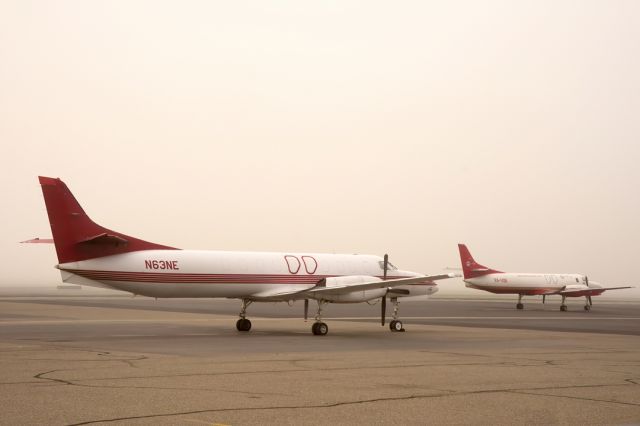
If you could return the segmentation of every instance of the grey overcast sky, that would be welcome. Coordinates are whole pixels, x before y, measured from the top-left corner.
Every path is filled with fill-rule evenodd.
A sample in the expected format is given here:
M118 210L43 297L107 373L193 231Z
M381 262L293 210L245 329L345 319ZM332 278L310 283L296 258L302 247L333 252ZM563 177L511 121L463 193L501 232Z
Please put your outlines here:
M51 236L37 175L62 177L92 218L104 226L148 240L184 248L265 251L293 251L391 254L392 261L407 269L432 273L459 264L456 243L466 242L478 261L503 270L541 272L581 272L606 285L640 284L636 271L640 236L640 1L443 1L439 2L313 1L0 1L0 123L2 194L0 253L4 262L0 285L54 285L60 282L53 246L17 244L25 238Z

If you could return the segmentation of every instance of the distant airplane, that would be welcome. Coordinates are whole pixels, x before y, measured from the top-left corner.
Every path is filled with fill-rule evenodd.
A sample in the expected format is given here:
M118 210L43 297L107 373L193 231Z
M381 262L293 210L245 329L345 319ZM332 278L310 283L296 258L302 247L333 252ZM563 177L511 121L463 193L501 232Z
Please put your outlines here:
M464 281L467 287L500 294L518 294L517 309L523 309L522 297L526 295L543 295L543 304L547 295L562 295L561 311L568 311L565 302L566 297L585 297L586 300L584 310L589 311L592 305L592 296L597 296L608 290L633 288L629 286L619 287L603 287L594 282L590 282L587 276L579 274L551 274L529 273L507 273L492 269L479 264L474 260L465 244L458 244L463 272Z
M381 299L381 324L385 326L386 300L390 299L394 306L392 320L389 325L392 331L405 331L398 315L400 297L430 295L438 291L435 281L460 276L454 273L429 275L400 270L388 261L388 256L296 253L243 252L182 250L141 240L105 228L93 222L86 214L62 180L48 177L39 177L51 227L63 282L84 285L112 288L140 295L162 298L239 298L242 303L236 327L239 332L250 331L251 323L246 317L247 307L254 302L264 302L304 300L304 318L307 319L309 299L317 300L318 308L312 328L313 335L326 335L329 327L322 321L322 307L328 303L351 303L366 302ZM46 240L35 239L26 242L43 242Z

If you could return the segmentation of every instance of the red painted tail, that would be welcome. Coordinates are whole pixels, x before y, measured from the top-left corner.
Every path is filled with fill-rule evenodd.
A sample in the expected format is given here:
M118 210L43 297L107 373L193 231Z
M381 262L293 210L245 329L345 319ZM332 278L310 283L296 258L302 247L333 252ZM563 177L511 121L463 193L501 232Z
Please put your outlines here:
M482 276L493 273L500 273L501 271L494 270L486 267L477 263L473 258L466 245L462 244L458 244L463 272L464 279L474 278Z
M107 229L93 222L86 214L64 182L59 179L44 177L39 177L46 206L59 263L66 263L117 254L143 250L162 249L176 249L170 247L144 241Z

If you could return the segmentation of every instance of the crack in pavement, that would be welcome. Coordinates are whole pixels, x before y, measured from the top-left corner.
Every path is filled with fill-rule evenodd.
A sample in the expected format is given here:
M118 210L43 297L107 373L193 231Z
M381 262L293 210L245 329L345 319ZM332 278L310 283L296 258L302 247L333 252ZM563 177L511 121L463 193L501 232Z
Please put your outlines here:
M606 400L593 398L574 396L564 395L559 395L542 393L538 393L522 391L509 391L509 393L542 396L557 398L573 399L594 402L600 402L617 404L635 406L640 406L640 403L627 402L619 401Z
M594 385L585 385L563 386L544 388L514 389L492 389L472 391L464 391L460 392L452 391L445 393L428 395L422 394L411 395L403 397L387 397L322 404L263 407L229 408L207 409L168 413L163 413L123 417L107 419L100 419L68 424L67 426L77 426L100 423L107 423L121 421L166 417L207 413L277 410L283 410L331 408L346 406L381 402L404 401L419 399L439 398L453 396L462 396L478 394L501 393L507 393L522 394L534 396L546 396L562 398L570 398L598 402L636 406L640 406L638 403L632 403L576 397L571 397L548 394L541 394L530 392L537 390L557 390L562 389L587 388L617 386L629 386L626 384L598 384Z
M287 393L264 392L250 391L240 391L230 390L218 387L214 389L206 388L180 387L148 386L107 385L99 385L79 383L78 381L73 381L48 377L44 377L48 374L67 371L76 371L74 370L52 370L46 372L40 373L34 376L35 379L45 380L59 384L73 386L89 388L108 389L132 389L171 390L197 391L214 392L221 392L234 393L246 395L265 395L269 396L273 395L280 396L291 396L291 394ZM41 382L26 382L32 384Z
M393 365L354 367L335 367L325 368L319 367L299 368L275 370L264 370L225 372L199 373L172 374L140 376L106 377L98 378L89 378L84 380L102 381L113 380L147 379L162 378L195 377L209 377L235 375L240 375L294 373L303 372L326 371L341 371L395 369L400 368L438 367L481 366L533 367L544 366L544 361L540 360L535 364L520 364L510 361L490 363L439 363ZM73 370L54 370L40 374L48 374L54 371L60 372L65 371L75 371ZM43 379L49 379L45 377L36 377Z

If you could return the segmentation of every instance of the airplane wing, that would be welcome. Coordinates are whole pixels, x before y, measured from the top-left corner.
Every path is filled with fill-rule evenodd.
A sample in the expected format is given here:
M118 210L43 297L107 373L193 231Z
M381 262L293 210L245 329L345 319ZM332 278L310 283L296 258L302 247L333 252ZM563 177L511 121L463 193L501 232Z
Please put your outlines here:
M544 295L562 295L569 296L573 294L577 294L586 296L593 294L599 294L605 291L611 290L635 288L631 286L622 286L620 287L607 287L595 288L595 287L579 289L569 289L550 292L545 293Z
M417 284L444 279L458 277L459 274L450 273L448 274L442 274L426 276L413 277L383 280L372 280L368 282L353 284L347 284L327 287L324 279L314 286L307 289L296 291L269 293L262 293L254 295L255 300L268 301L297 300L311 298L316 298L320 295L324 294L331 295L342 295L357 291L361 291L382 288L391 288L404 285Z

